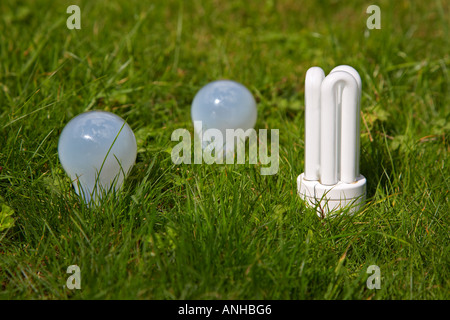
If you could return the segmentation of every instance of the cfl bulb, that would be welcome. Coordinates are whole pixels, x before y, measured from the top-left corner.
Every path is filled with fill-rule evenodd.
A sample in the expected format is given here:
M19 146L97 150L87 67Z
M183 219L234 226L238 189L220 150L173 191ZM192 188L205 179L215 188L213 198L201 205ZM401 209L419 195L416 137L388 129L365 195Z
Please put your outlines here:
M64 169L72 181L76 192L87 203L100 198L103 192L109 191L113 188L117 191L122 185L125 178L135 163L137 152L136 140L133 131L123 119L113 113L102 111L90 111L81 114L70 120L61 133L58 145L58 152L60 161Z
M312 67L306 72L305 87L305 172L298 177L297 182L299 195L305 200L307 205L317 207L319 215L331 213L348 207L350 212L355 212L363 205L366 193L366 178L359 173L360 133L359 123L360 119L361 79L357 71L350 66L342 65L333 69L327 77L320 67Z

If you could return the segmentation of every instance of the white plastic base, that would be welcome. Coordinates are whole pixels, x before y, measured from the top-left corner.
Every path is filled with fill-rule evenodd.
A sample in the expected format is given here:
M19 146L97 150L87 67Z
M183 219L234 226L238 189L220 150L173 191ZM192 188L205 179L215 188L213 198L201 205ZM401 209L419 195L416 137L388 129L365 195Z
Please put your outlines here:
M298 194L305 202L310 207L317 207L317 212L319 216L325 215L326 216L339 210L349 208L349 212L352 213L358 211L365 201L366 193L366 180L364 176L360 175L354 183L347 183L339 182L335 185L330 186L321 184L319 181L310 181L304 179L304 174L302 173L297 179Z

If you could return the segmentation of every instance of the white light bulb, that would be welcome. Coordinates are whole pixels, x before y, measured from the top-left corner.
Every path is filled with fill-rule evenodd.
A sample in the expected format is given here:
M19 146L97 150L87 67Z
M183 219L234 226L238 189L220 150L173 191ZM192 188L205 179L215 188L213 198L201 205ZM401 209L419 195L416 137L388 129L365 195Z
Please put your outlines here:
M209 129L217 129L222 133L223 139L223 147L227 152L226 145L226 129L241 129L245 131L254 127L257 117L257 109L255 99L249 90L243 85L234 81L228 80L217 80L206 85L198 91L194 98L191 108L191 116L194 123L194 129L197 135L202 136L202 131L204 132ZM203 143L202 147L205 148L208 144Z
M322 69L318 67L312 67L307 72L305 82L305 172L300 175L297 180L299 195L306 200L306 205L317 206L319 215L326 214L348 207L352 213L359 209L364 203L366 192L366 178L359 173L360 131L359 123L360 119L361 79L357 71L350 66L343 65L334 68L326 78Z
M134 165L137 153L136 139L133 132L127 123L121 118L113 113L102 111L90 111L81 114L72 119L64 128L59 138L58 151L61 164L73 182L76 193L89 203L91 199L98 200L104 191L108 191L112 188L117 191L123 183L124 179Z

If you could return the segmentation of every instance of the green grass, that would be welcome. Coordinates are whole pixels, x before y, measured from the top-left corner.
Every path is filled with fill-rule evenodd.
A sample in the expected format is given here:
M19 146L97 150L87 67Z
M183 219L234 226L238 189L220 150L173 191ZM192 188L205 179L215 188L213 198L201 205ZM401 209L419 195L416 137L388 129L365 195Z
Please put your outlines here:
M444 1L266 1L101 1L72 1L81 7L81 30L66 29L68 1L24 1L2 0L0 6L0 260L0 299L449 299L449 144L450 136L449 65L449 5ZM350 64L358 70L363 80L361 134L361 173L368 179L367 204L359 213L322 220L296 196L296 180L304 166L304 76L309 66L321 66L326 73L339 64ZM189 106L196 92L208 82L221 78L233 79L247 85L258 101L257 128L280 129L280 171L274 176L260 176L260 165L173 165L170 155L172 131L182 127L193 132ZM80 203L57 157L58 137L67 122L81 112L95 109L111 111L127 120L138 140L138 159L121 193L109 195L98 207L88 208ZM373 3L381 6L381 30L366 29L366 8ZM81 268L81 290L65 289L67 266L77 264ZM369 290L366 285L369 265L381 267L381 290Z

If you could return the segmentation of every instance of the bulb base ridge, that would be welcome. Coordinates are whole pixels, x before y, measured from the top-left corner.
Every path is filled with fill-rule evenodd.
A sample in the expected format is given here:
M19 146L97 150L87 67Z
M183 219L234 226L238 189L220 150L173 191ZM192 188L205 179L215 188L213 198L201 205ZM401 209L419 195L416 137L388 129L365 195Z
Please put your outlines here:
M304 180L304 172L297 177L297 186L298 194L308 207L316 208L319 217L329 216L333 213L339 213L348 209L348 212L352 214L358 211L363 206L366 196L366 178L360 174L354 183L345 183L341 181L334 185L323 185L318 181Z

